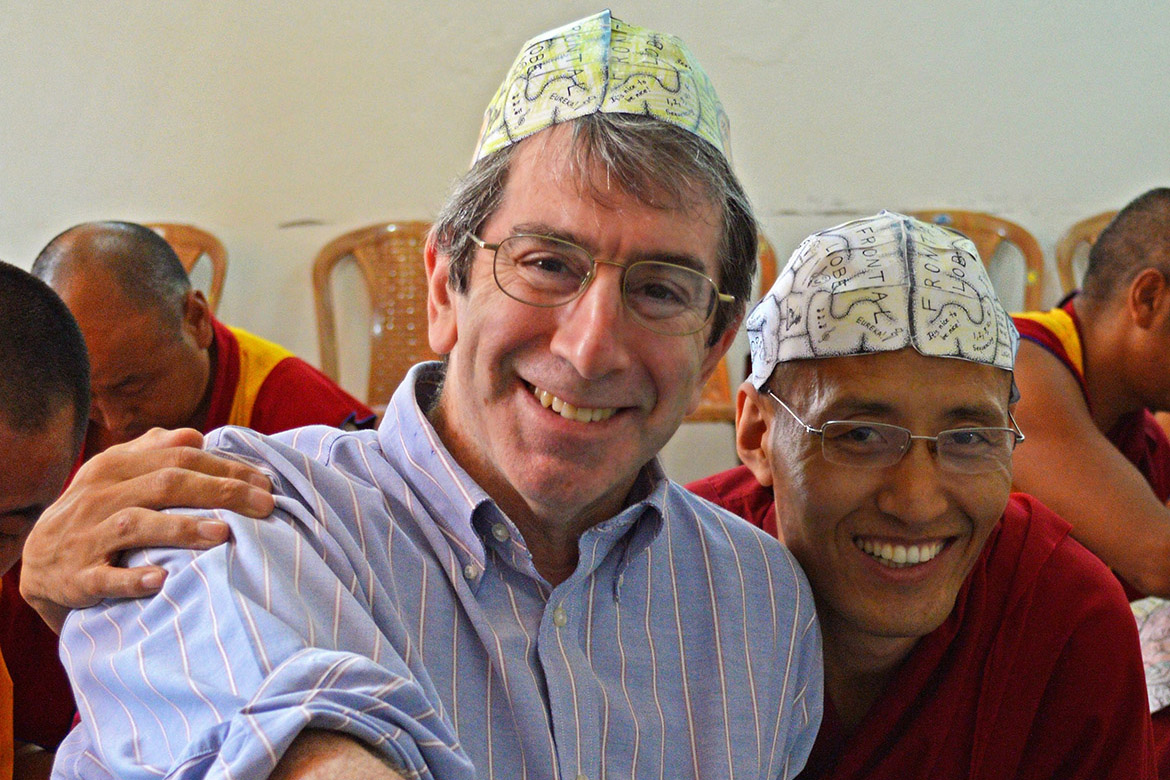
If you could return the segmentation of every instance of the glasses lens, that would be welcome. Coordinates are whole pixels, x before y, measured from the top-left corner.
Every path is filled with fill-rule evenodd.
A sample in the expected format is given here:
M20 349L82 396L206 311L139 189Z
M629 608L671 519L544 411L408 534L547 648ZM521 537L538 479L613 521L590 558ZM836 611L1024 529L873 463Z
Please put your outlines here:
M702 274L679 265L649 261L635 263L628 267L625 273L624 296L627 307L648 328L660 333L683 335L699 331L705 326L715 308L717 290L713 282Z
M497 284L508 295L525 303L538 306L557 306L572 300L579 292L592 267L592 260L584 250L571 244L547 237L519 235L508 238L501 242L495 254L494 271Z
M833 463L866 468L879 468L891 465L899 460L910 442L910 431L900 427L870 422L831 421L825 424L822 430L822 447L826 460Z
M937 450L940 467L948 470L963 473L982 473L999 469L1005 467L1010 461L1016 440L1015 432L999 428L969 428L944 431L938 435Z

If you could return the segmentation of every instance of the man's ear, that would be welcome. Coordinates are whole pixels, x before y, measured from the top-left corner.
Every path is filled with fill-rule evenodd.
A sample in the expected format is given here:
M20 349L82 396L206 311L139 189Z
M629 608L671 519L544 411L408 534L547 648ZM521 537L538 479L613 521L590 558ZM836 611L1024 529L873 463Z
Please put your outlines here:
M208 349L214 339L214 332L210 307L202 292L198 290L192 289L187 292L183 306L183 330L188 333L195 344L201 350Z
M703 390L707 382L718 366L721 359L725 356L737 333L743 318L742 312L733 322L729 324L715 344L709 348L700 366L699 382L694 390L687 414L695 411L702 399Z
M430 347L437 355L446 355L452 350L457 339L457 323L453 298L458 294L451 290L449 272L450 256L438 250L435 233L432 231L427 238L424 251L424 258L428 288L427 308L428 314L428 338Z
M759 391L749 382L745 381L740 387L737 394L736 433L736 448L740 459L751 471L761 485L770 487L773 483L773 477L771 447L771 434L772 416L764 407L764 401Z
M1164 319L1170 300L1170 289L1162 272L1155 268L1147 268L1139 272L1130 283L1128 290L1127 306L1132 320L1140 329L1147 330L1156 326Z

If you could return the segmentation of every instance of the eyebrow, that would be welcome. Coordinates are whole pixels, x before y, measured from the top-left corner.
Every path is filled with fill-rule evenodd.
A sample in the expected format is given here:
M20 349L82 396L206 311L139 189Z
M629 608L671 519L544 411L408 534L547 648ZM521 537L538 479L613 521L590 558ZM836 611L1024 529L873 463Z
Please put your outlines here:
M958 406L948 410L944 416L948 421L973 420L987 427L1002 427L1006 425L1006 411L992 405L976 404Z
M958 424L962 421L969 420L978 423L977 427L1003 427L1005 423L1003 410L991 404L963 404L946 409L942 416L947 426ZM843 416L857 416L872 415L876 417L889 417L895 415L897 411L894 405L879 400L846 398L835 403L826 410L825 416L826 420L839 419Z
M595 257L598 253L597 248L573 233L541 222L532 222L513 225L511 235L522 234L545 236L558 239L581 247ZM682 267L699 272L705 276L710 276L710 272L700 258L691 254L668 252L635 252L630 257L631 264L637 262L653 261Z

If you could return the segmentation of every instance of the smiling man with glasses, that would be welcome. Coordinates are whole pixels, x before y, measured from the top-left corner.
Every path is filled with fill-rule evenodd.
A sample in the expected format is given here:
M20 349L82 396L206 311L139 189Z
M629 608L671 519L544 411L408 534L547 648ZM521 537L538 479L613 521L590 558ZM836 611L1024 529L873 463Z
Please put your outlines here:
M110 600L71 616L61 635L83 717L58 754L59 775L92 778L219 777L594 778L788 779L799 773L813 744L822 702L821 650L809 586L792 556L772 538L667 480L655 457L691 409L738 329L755 264L757 225L728 158L726 117L706 75L680 40L615 20L606 11L528 41L490 106L472 168L456 185L425 246L430 346L446 359L416 366L397 389L377 433L307 428L271 439L233 428L212 435L219 452L258 462L273 479L277 508L270 522L222 511L233 540L210 551L151 550L130 556L125 574L166 571L161 596ZM70 517L70 506L99 501L98 518L117 506L84 488L119 462L141 469L148 442L92 462L80 488L65 495L36 549L50 551L90 519ZM163 502L218 506L223 493L191 489L192 475L170 475L173 489ZM145 500L120 484L106 493L137 507ZM187 521L138 511L143 527ZM61 581L80 579L58 563Z
M1153 777L1149 718L1136 628L1120 587L1104 566L1069 536L1069 526L1027 495L1010 495L1012 450L1025 441L1010 412L1016 396L1012 372L1018 335L995 295L972 242L950 230L884 211L808 237L748 319L753 371L738 393L737 447L744 466L694 483L690 488L779 536L797 557L812 583L824 640L826 701L822 727L802 780L968 778L973 780Z

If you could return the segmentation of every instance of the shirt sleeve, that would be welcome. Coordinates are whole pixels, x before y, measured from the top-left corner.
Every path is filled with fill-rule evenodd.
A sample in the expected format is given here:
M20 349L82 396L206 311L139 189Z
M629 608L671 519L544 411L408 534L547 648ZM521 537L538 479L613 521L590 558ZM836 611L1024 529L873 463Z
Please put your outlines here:
M174 550L139 552L129 564L157 563L169 571L162 592L152 599L108 601L70 616L62 634L62 657L73 681L82 721L59 750L54 777L181 778L267 776L294 738L307 727L343 732L364 742L409 776L426 773L443 778L471 778L475 774L417 657L409 661L407 627L393 618L392 599L373 578L360 578L351 564L358 543L325 512L311 513L299 501L281 496L272 519L258 521L222 512L232 528L233 541L202 553ZM378 623L372 618L374 600L381 600Z
M805 766L814 746L823 715L824 688L822 642L811 590L806 578L793 557L786 550L786 556L794 568L797 582L796 592L799 600L795 613L794 638L794 656L790 671L793 680L800 681L795 687L788 720L788 762L779 776L785 780L797 777Z

